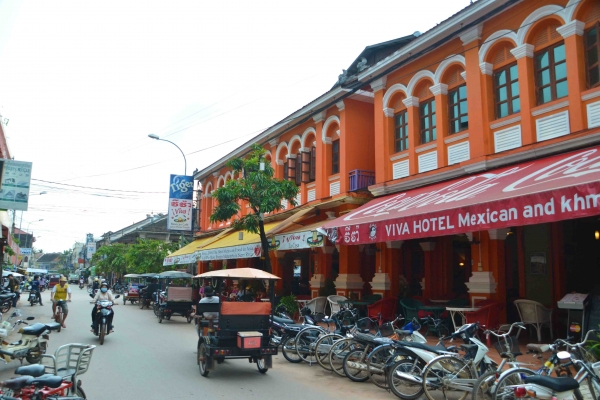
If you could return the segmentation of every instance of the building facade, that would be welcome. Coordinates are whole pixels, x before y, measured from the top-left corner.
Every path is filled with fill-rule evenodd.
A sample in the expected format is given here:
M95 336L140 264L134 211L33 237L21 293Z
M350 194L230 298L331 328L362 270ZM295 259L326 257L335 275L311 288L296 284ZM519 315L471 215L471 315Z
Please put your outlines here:
M577 279L585 273L595 278L600 266L600 257L595 250L600 242L597 153L600 140L600 4L597 0L527 1L493 1L479 0L424 34L416 34L366 48L331 90L194 176L203 186L197 248L200 254L206 245L216 246L227 234L228 223L211 224L208 220L214 206L210 193L235 176L224 166L228 159L246 154L251 143L262 143L278 178L295 180L300 188L297 207L266 218L274 223L270 237L309 230L318 239L317 225L322 224L330 236L321 247L269 252L275 273L289 280L296 264L302 264L302 280L314 297L327 279L333 280L338 294L416 294L429 298L489 298L509 303L516 298L528 298L553 307L566 292L593 293L597 279ZM389 230L399 229L400 234L389 234L370 232L364 221L354 223L353 216L366 215L385 196L411 197L469 180L511 173L516 169L551 166L562 165L560 173L576 180L549 183L546 191L586 187L585 212L557 215L546 202L527 220L506 215L502 224L472 224L457 230L422 230L417 234L405 234L401 219L389 224ZM256 265L257 256L225 260L226 267ZM223 267L222 260L200 261L199 270ZM406 210L405 217L435 209L427 203L417 211ZM221 246L235 246L231 240ZM555 202L552 207L566 207Z

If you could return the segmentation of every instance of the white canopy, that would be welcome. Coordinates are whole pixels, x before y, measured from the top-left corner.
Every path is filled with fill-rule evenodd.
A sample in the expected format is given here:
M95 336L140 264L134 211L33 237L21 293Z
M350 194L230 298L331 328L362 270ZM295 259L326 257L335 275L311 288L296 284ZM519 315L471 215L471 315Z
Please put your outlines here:
M13 276L22 277L23 275L19 273L15 272L14 272L3 270L2 276L9 276L7 275L12 274Z
M45 269L29 268L27 268L27 273L37 273L46 274L49 272Z
M215 278L238 279L250 279L273 280L278 280L282 278L264 271L252 268L234 268L232 269L222 269L208 272L201 274L195 276L195 278Z

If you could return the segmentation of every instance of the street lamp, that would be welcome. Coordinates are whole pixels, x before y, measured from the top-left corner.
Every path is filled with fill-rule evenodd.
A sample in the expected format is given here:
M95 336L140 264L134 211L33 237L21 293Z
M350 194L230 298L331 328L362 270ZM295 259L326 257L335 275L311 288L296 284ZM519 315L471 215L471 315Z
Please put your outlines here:
M175 143L165 139L162 139L158 136L154 134L149 134L148 137L156 140L163 141L173 144L174 146L178 148L182 155L184 159L184 175L187 175L187 163L185 155L181 149Z
M26 232L30 231L29 230L29 226L33 223L44 221L44 219L40 219L36 221L29 222L28 225Z
M31 193L30 192L29 197L36 195L42 195L47 194L47 191L43 191L39 193ZM21 231L22 223L23 212L22 210L21 215L19 228ZM14 218L16 222L16 216L13 216L13 220ZM16 215L16 212L15 213Z

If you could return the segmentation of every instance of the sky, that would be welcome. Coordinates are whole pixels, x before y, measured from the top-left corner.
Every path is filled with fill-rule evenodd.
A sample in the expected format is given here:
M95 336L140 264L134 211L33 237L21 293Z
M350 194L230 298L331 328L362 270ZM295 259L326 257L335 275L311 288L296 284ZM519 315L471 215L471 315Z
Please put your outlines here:
M11 153L16 160L32 162L32 189L28 211L16 213L16 225L35 234L37 249L60 252L84 240L87 232L99 238L107 231L116 231L145 218L148 214L167 213L169 175L184 173L184 159L173 144L147 138L151 133L176 143L187 156L187 173L206 167L330 89L341 72L348 67L366 46L430 29L469 4L470 0L322 1L174 1L40 1L0 0L0 114L9 119L5 132Z

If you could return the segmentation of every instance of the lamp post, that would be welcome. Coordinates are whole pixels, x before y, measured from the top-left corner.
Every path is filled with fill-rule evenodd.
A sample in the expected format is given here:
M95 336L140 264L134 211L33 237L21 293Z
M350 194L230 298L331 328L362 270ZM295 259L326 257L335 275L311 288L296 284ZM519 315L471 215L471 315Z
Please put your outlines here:
M40 220L29 222L28 224L28 228L27 226L26 232L30 231L29 230L29 226L33 223L44 221L44 219L38 219Z
M29 194L29 197L36 195L42 195L47 194L47 191L43 191L39 193ZM19 229L20 230L21 230L22 224L23 211L22 210L21 215ZM14 215L13 218L14 219L16 220L16 218Z
M165 139L162 139L158 136L154 134L149 134L148 137L149 137L156 140L163 141L173 144L174 146L178 148L178 149L181 153L184 159L184 175L187 175L187 161L185 155L181 149L173 142Z

